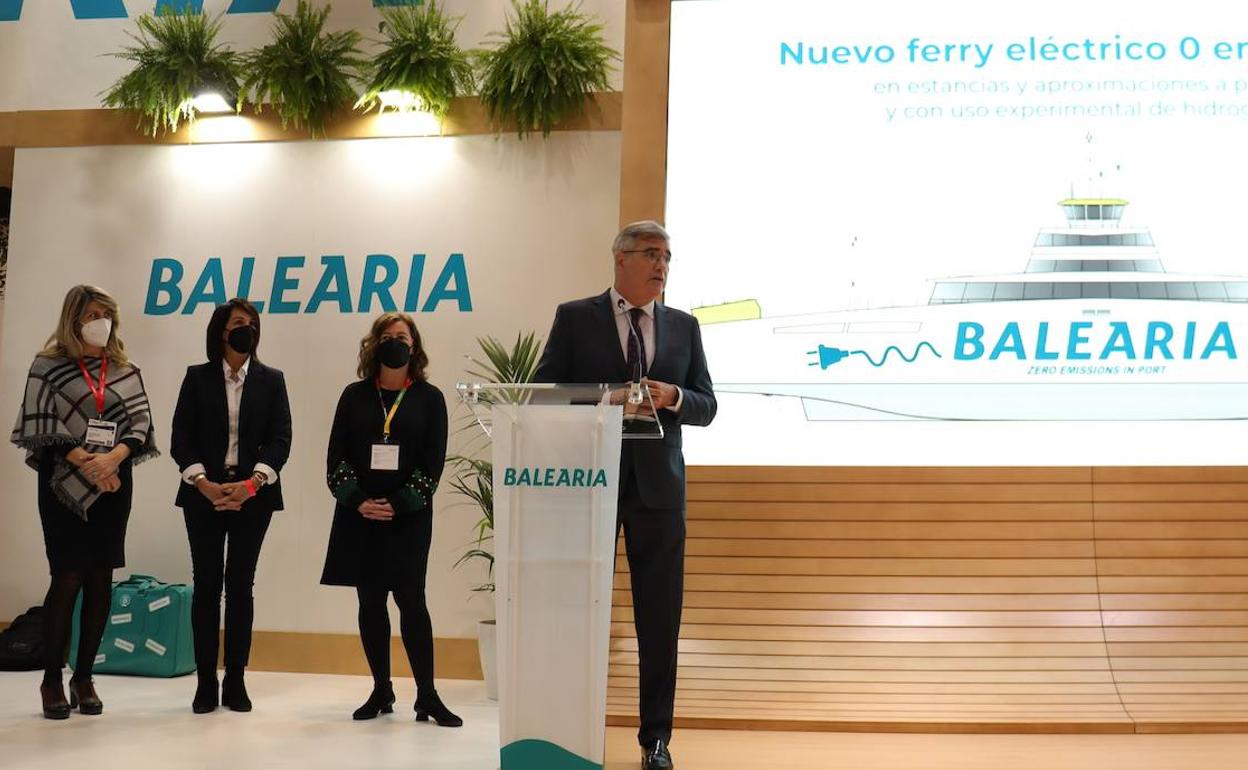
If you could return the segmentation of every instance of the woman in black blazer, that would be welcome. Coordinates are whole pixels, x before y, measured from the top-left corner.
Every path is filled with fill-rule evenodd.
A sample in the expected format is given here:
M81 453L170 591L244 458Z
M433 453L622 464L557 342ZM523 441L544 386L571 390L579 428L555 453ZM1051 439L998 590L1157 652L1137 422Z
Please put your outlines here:
M416 719L424 722L431 717L440 725L458 727L463 722L442 703L434 687L433 633L424 591L433 520L432 499L444 465L447 440L447 410L441 391L426 381L428 360L413 320L406 314L391 312L378 317L359 348L358 380L344 388L332 424L327 457L328 485L337 501L321 583L356 587L359 604L358 620L362 643L374 680L373 693L353 715L355 719L373 719L380 713L391 713L395 698L390 677L390 626L386 600L392 592L400 612L402 638L417 684Z
M264 365L254 355L260 339L260 318L257 310L248 300L236 298L217 308L209 321L206 338L208 363L187 367L173 419L171 453L183 474L175 503L182 508L190 545L194 578L192 616L198 683L192 706L195 713L209 713L220 703L235 711L248 712L252 707L243 679L249 656L254 609L252 589L259 553L274 511L283 509L279 474L289 455L292 435L289 401L282 372ZM225 592L224 675L219 702L216 676L222 588Z

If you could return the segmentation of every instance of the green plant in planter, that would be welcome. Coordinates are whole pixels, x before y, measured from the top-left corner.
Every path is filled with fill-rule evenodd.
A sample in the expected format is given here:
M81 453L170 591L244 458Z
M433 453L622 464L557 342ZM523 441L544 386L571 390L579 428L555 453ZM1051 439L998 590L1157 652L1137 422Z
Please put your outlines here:
M297 130L307 126L313 137L324 137L328 121L337 111L351 109L357 98L355 82L361 78L368 64L358 48L363 38L357 30L326 32L324 28L332 6L315 9L305 0L300 0L293 15L277 13L271 42L246 56L242 91L260 112L267 103L279 114L283 128L293 125Z
M493 580L494 555L488 550L493 540L494 522L493 467L491 462L480 457L488 451L488 440L472 440L478 437L484 438L474 420L470 418L457 431L472 432L464 454L451 455L446 459L453 473L450 482L452 489L481 511L481 517L474 526L474 540L467 551L456 561L455 566L477 560L486 561L489 581L473 588L478 592L493 592L495 587ZM524 335L518 334L510 350L493 337L478 338L477 342L485 357L484 361L472 357L470 361L475 368L467 371L467 375L486 382L525 383L531 382L537 368L542 342L532 331ZM480 401L489 404L489 393L482 393Z
M215 42L221 27L220 17L211 20L205 13L183 12L163 12L156 16L144 15L137 18L138 34L128 33L134 43L113 56L135 63L134 68L102 94L105 106L131 111L139 116L138 128L154 138L163 132L175 132L182 121L192 121L197 117L193 99L203 90L210 89L222 94L228 100L236 97L241 69L241 55Z
M545 138L557 123L584 112L587 99L592 93L609 89L608 75L620 53L604 44L602 24L579 11L579 4L551 13L545 0L512 0L513 15L508 16L504 32L490 35L499 40L498 46L478 52L480 70L480 98L496 127L513 120L520 138L539 129Z
M382 9L382 29L387 38L379 42L384 48L373 60L368 85L356 106L368 110L376 106L381 111L389 107L402 110L414 107L430 112L440 119L444 118L454 97L472 92L475 85L475 76L471 56L457 45L454 33L460 19L448 18L434 0L430 0L424 7L400 6ZM409 99L411 103L402 102L403 97Z

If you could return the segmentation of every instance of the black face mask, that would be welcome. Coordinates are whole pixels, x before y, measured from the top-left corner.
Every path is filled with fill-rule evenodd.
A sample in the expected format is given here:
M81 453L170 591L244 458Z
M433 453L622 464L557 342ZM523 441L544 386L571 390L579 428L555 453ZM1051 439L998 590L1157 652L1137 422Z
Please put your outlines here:
M256 343L254 329L250 325L233 328L227 335L227 343L231 349L240 354L248 355L252 353Z
M411 357L411 350L407 343L400 339L390 339L380 343L377 348L379 359L384 366L393 369L397 369L406 367Z

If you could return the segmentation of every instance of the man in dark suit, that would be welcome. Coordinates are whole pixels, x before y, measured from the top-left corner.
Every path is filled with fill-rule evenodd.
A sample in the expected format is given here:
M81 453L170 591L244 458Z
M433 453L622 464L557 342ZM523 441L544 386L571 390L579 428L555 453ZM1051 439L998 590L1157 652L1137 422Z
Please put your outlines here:
M624 532L631 579L640 668L640 740L645 770L666 770L673 767L668 747L671 738L677 670L677 644L682 607L685 528L685 474L681 433L682 424L707 426L715 416L717 405L695 317L657 302L663 291L671 261L670 240L665 230L653 220L626 225L613 242L614 286L602 295L560 304L534 379L538 382L571 383L614 383L641 379L649 391L665 434L662 440L628 440L622 448L617 522Z

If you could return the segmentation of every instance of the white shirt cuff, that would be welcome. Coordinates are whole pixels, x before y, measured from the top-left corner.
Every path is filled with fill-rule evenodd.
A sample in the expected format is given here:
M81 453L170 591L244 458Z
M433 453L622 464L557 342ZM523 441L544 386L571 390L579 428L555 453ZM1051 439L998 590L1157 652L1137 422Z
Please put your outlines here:
M679 386L675 386L678 392L678 396L674 405L667 408L678 414L683 403L683 390Z
M206 473L204 465L201 463L196 463L191 465L183 472L182 477L184 483L193 485L193 481L196 476L202 473Z
M253 474L259 472L264 474L266 478L266 484L271 485L276 483L278 479L278 473L271 467L263 463L256 463L253 469Z

